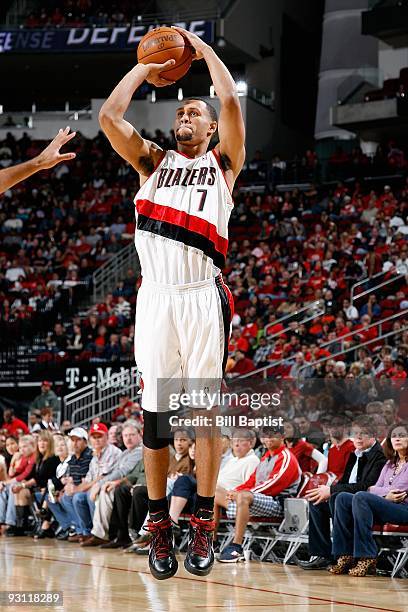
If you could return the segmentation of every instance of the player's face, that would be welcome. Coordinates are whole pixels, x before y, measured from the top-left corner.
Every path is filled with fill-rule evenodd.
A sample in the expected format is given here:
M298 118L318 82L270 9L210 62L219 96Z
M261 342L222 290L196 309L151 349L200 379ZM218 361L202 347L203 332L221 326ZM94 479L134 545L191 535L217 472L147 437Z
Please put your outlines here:
M213 134L216 129L217 122L212 121L206 106L204 102L199 100L190 102L184 105L179 107L176 112L176 117L174 125L174 131L177 142L195 144L203 141Z

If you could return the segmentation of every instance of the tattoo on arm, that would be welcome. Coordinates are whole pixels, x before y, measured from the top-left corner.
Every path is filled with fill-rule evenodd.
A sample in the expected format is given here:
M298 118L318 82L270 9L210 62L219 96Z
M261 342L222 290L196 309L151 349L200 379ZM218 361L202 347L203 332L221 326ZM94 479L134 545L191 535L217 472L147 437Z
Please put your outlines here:
M149 156L144 156L139 158L139 164L142 170L144 175L149 175L153 172L154 168L154 164L153 159Z

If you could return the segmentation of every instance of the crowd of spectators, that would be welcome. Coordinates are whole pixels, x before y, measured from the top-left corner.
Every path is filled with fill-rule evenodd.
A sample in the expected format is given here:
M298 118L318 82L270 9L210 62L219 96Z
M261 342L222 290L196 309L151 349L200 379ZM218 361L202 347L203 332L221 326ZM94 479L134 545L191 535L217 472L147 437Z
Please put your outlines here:
M0 196L0 344L15 342L19 340L31 342L35 335L48 336L46 347L56 353L80 354L80 348L88 350L90 343L87 339L87 325L82 326L80 335L72 319L81 300L89 295L94 270L134 239L134 217L133 198L138 186L138 179L113 151L102 134L92 140L83 139L79 134L75 140L76 161L69 164L61 164L51 172L40 174ZM130 323L128 299L133 307L135 300L135 277L129 274L106 303L96 308L100 323L106 323L109 332L116 333ZM35 156L41 148L41 143L32 140L25 134L19 141L10 134L0 144L0 167L7 167L16 162ZM171 139L158 130L154 137L164 147L171 147ZM68 330L61 324L69 322Z
M335 176L343 178L350 177L355 177L359 178L369 175L388 175L397 172L404 172L407 168L407 162L406 151L394 140L389 140L388 142L378 145L374 156L369 156L362 151L361 147L354 147L348 154L341 146L337 147L335 151L329 158L329 172L332 172Z
M220 521L229 521L234 528L234 542L218 551L218 561L230 563L244 559L242 543L249 516L268 518L273 522L283 520L285 499L296 495L304 481L314 473L331 476L333 484L311 487L306 496L310 503L311 521L309 536L310 561L295 561L305 569L321 569L331 564L333 574L346 573L361 577L375 568L378 551L371 534L371 524L358 504L354 516L368 532L363 542L359 536L347 538L345 523L352 495L361 504L368 504L376 523L394 522L408 523L408 510L406 489L408 474L408 427L401 422L392 399L390 403L372 402L366 406L365 414L348 419L343 416L312 422L300 412L293 420L286 418L282 427L264 427L256 430L231 428L223 430L223 451L215 498L215 550L219 548L218 534L222 534L224 528ZM38 426L31 412L28 425L16 418L10 410L5 411L0 436L0 534L6 537L31 536L37 540L48 538L75 544L85 548L120 549L139 555L147 554L151 536L148 529L148 499L141 445L143 421L139 404L124 393L109 422L103 422L96 416L88 430L65 421L59 428L51 415ZM196 493L194 430L177 427L173 432L167 483L169 510L177 542L181 540L184 516L191 513ZM333 554L328 520L331 515L333 519ZM374 416L380 417L384 422L375 421Z
M80 299L89 293L93 271L132 239L134 228L133 197L136 179L129 174L129 168L113 155L104 138L100 136L91 141L78 136L75 143L77 158L71 165L61 164L50 173L40 174L3 195L0 199L0 324L2 340L31 340L34 334L54 332L49 341L57 350L66 348L67 342L60 339L60 328L53 329L54 324L74 311ZM34 156L41 146L25 134L19 141L9 134L0 145L0 166L6 167L17 161Z
M142 15L151 4L145 0L138 0L134 2L127 0L116 0L113 4L105 0L94 2L90 0L61 0L57 2L46 0L41 0L36 10L32 10L25 20L25 26L34 28L45 27L70 27L93 26L101 27L106 26L121 26L137 22L138 16Z
M363 181L343 182L328 186L312 184L304 190L251 192L240 177L234 193L235 206L230 223L230 246L224 275L234 295L235 307L227 368L230 379L269 364L268 374L297 380L313 377L341 379L355 405L354 387L359 387L361 401L389 394L403 386L407 374L408 334L406 330L408 254L408 179L371 189ZM133 197L139 185L136 175L114 154L102 134L89 141L79 135L73 142L77 156L75 161L33 178L0 197L0 342L32 339L34 334L42 334L45 348L37 360L68 359L127 364L132 360L134 328L133 321L139 280L131 269L117 287L80 319L77 313L79 299L89 293L92 271L133 239L134 225ZM0 145L0 164L4 167L35 154L41 145L24 135L18 142L10 133ZM358 280L384 272L378 282L391 281L371 294L349 298L352 285ZM164 147L172 147L171 138L159 131L152 137ZM375 322L396 315L381 327L381 333L394 333L385 340L378 338L380 329ZM313 151L307 151L305 158L312 167L317 161ZM351 349L362 342L369 343L357 354ZM369 279L359 290L371 289L376 283ZM258 151L252 163L252 171L262 157ZM288 315L285 327L276 320ZM374 375L374 383L367 380L368 373ZM322 359L315 367L308 364Z

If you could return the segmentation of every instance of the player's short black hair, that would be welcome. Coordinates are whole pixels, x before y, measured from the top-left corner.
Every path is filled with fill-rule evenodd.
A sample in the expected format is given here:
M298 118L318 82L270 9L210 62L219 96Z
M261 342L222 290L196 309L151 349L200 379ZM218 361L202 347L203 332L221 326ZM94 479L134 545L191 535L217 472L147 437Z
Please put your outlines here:
M214 121L218 122L218 115L216 110L214 106L213 106L204 99L200 97L191 97L184 100L184 103L187 103L195 101L200 101L204 103L206 107L212 121Z

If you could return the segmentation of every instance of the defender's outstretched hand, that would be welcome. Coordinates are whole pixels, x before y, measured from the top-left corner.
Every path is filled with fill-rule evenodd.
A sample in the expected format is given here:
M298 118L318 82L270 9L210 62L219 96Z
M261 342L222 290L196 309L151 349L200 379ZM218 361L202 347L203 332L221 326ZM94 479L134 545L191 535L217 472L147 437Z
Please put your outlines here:
M75 137L76 132L70 132L70 127L66 127L64 130L60 129L57 135L45 149L38 155L37 160L40 169L49 169L61 162L74 159L77 155L73 152L65 153L60 154L60 150L64 145Z
M6 191L21 181L40 171L51 168L61 162L71 160L75 158L76 154L72 152L68 153L60 153L60 148L76 136L76 132L70 132L70 128L68 127L63 130L61 128L57 135L45 149L37 156L26 162L0 170L0 194Z

